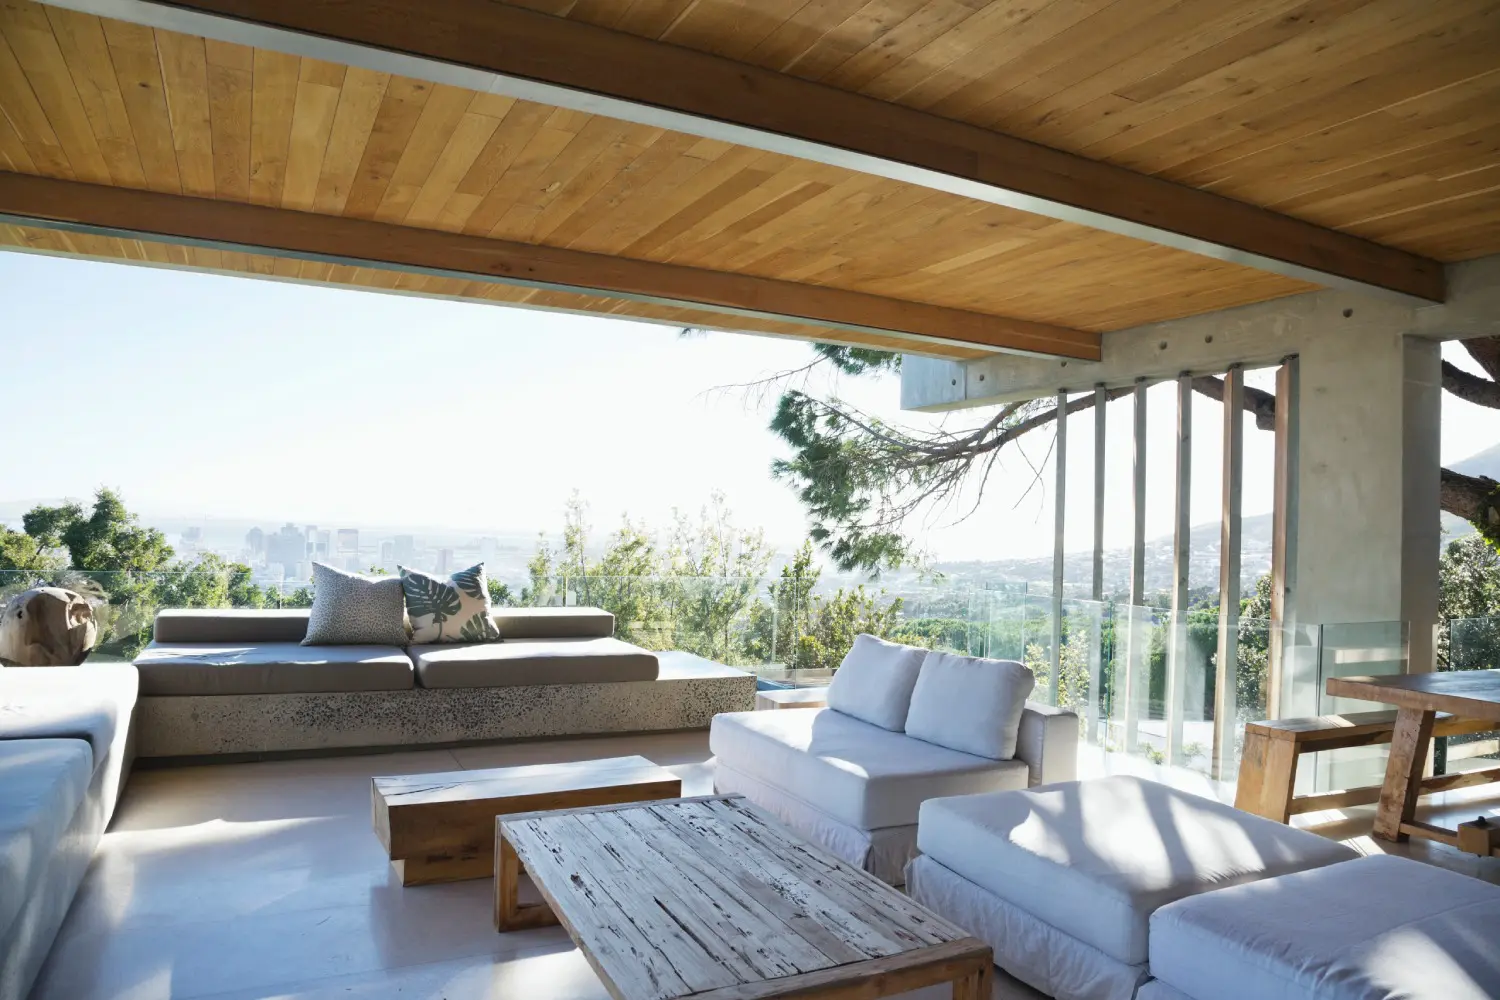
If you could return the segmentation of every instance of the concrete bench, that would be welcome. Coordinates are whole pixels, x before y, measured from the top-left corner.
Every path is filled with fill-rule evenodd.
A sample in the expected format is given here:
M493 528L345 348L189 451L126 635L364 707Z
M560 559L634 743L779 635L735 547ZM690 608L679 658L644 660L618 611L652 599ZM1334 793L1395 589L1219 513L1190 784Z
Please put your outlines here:
M1302 754L1391 743L1397 712L1390 710L1253 722L1247 723L1235 801L1236 808L1284 823L1294 814L1377 803L1381 786L1371 786L1300 796L1294 794L1298 759ZM1430 777L1421 782L1423 794L1493 781L1500 772L1477 771ZM1437 713L1433 737L1470 734L1495 729L1493 722L1460 719L1445 713Z

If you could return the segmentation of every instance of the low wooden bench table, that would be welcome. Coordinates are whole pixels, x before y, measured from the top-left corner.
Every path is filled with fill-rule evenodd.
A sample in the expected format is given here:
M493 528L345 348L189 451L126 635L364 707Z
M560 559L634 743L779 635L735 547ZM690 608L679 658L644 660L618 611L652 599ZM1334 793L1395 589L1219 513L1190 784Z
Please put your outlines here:
M1235 807L1285 824L1293 814L1379 802L1381 786L1371 786L1300 796L1293 795L1300 754L1391 743L1398 713L1392 710L1251 722L1247 723L1236 791ZM1433 736L1446 736L1482 732L1496 727L1492 723L1461 719L1440 712L1434 720ZM1481 783L1487 779L1470 772L1424 779L1424 793Z
M793 688L762 690L756 693L756 710L771 710L826 707L828 687Z
M681 781L674 774L640 756L563 763L372 778L373 826L404 886L493 876L495 816L505 813L680 797Z
M496 927L508 930L517 914L514 873L522 862L547 903L526 910L519 927L561 922L616 1000L670 1000L749 1000L774 996L876 998L948 982L955 1000L989 1000L993 973L991 948L894 889L791 834L737 796L712 797L499 817L496 827Z
M1416 799L1431 788L1424 787L1423 771L1439 711L1483 724L1483 728L1500 728L1500 670L1473 670L1373 677L1333 677L1326 682L1327 694L1397 705L1397 717L1373 832L1376 837L1401 842L1412 836L1436 840L1475 854L1500 855L1500 825L1481 820L1460 825L1457 831L1415 820ZM1500 769L1482 773L1487 781L1500 781Z

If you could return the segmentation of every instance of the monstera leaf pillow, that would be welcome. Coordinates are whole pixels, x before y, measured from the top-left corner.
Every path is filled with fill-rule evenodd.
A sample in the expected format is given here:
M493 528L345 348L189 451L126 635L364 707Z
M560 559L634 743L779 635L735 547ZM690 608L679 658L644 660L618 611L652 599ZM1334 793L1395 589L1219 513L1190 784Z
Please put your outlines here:
M483 563L442 578L400 566L400 574L407 612L413 630L412 642L418 644L453 642L478 642L499 640L500 634L491 617L491 606Z

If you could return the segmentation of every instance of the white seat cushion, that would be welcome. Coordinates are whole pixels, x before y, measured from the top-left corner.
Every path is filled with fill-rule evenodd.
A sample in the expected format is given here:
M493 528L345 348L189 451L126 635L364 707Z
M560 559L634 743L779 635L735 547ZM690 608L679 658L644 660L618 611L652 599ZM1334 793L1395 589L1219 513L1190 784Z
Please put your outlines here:
M1119 961L1137 965L1147 960L1148 918L1161 905L1200 892L1354 858L1357 854L1341 844L1157 783L1123 776L1064 783L1022 791L929 800L920 807L918 849L963 877Z
M1220 1000L1472 1000L1500 996L1500 886L1403 858L1375 856L1198 896L1163 907L1150 920L1150 967L1154 976L1193 998Z
M886 641L869 634L859 634L829 684L826 704L834 710L891 731L900 732L904 729L912 696L927 650Z
M834 818L863 830L914 824L921 801L936 795L958 795L1027 786L1028 766L1022 761L995 761L943 748L888 731L828 709L793 709L789 710L719 714L713 718L709 744L716 757L733 769L783 790Z

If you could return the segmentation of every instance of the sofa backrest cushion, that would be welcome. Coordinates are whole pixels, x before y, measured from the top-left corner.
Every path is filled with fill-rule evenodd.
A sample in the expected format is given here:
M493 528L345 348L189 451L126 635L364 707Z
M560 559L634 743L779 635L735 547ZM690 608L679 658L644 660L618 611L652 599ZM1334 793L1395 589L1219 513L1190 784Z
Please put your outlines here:
M309 608L260 610L244 609L162 609L156 615L154 637L157 642L174 644L209 642L249 643L268 642L300 642L306 636Z
M313 566L314 600L303 645L371 645L403 647L407 644L405 600L400 577L367 577L315 562Z
M904 730L910 736L945 747L996 760L1008 760L1015 756L1019 727L1026 700L1036 684L1032 671L1016 661L987 659L934 651L927 653L914 687Z
M914 688L927 650L890 642L867 634L857 636L851 649L835 672L827 694L828 708L891 731L901 732L905 724Z
M613 636L615 624L613 613L594 607L544 607L540 608L494 608L492 616L499 629L501 640L522 639L571 638L608 638Z

